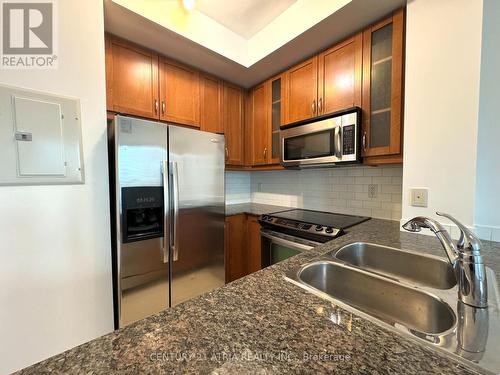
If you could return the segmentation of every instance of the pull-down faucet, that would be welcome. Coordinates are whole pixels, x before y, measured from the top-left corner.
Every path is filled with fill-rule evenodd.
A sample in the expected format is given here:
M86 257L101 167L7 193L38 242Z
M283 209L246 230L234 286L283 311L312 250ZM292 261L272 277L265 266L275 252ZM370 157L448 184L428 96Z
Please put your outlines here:
M457 225L461 232L460 237L456 245L451 238L448 232L444 229L440 223L433 219L425 217L415 217L402 226L405 230L413 232L418 232L423 228L427 228L431 230L440 241L445 251L457 279L459 300L468 305L479 308L483 308L487 307L487 289L486 270L482 259L481 250L481 242L470 230L450 215L436 211L436 214L447 218Z

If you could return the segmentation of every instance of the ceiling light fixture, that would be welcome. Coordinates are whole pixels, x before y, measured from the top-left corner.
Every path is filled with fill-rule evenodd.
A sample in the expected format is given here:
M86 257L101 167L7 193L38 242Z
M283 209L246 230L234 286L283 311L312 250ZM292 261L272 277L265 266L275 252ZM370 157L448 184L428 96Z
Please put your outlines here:
M184 7L187 11L191 11L194 10L195 6L195 0L182 0L183 5Z

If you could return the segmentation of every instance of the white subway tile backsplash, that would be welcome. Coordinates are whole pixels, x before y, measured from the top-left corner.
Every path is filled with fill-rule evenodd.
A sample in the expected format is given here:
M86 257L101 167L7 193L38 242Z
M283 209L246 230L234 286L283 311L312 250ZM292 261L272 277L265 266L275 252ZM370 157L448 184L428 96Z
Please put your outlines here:
M360 168L352 168L347 170L347 175L350 176L364 176L364 170L363 170Z
M241 203L245 200L249 202L319 210L374 217L399 221L401 217L402 193L402 166L374 167L357 166L344 168L271 171L247 172L226 172L226 202L231 203ZM368 187L371 183L376 185L376 195L373 199L368 196Z
M226 192L225 196L226 200L226 204L232 204L245 203L250 202L251 198L251 187L250 172L226 172L225 177L226 183L225 188Z
M372 177L378 176L382 176L382 169L380 168L368 168L364 170L364 176L374 176Z
M363 208L379 209L381 206L381 202L379 201L373 200L371 201L363 201Z
M402 176L402 167L396 166L398 167L384 167L383 170L382 175L385 176Z

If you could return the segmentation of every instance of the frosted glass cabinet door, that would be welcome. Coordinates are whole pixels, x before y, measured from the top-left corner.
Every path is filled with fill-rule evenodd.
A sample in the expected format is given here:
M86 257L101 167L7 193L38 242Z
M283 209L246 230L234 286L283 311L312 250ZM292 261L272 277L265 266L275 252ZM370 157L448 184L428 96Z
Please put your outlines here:
M272 100L271 107L272 105L271 128L271 164L275 164L279 163L280 158L279 135L280 127L282 123L282 93L283 89L282 76L272 80Z
M403 46L404 30L404 19L403 10L398 10L391 17L370 27L363 32L363 91L362 95L363 123L362 153L364 157L375 157L396 155L401 155L402 113Z
M15 119L15 128L16 126L15 138L17 143L18 173L19 176L65 176L64 146L62 131L62 121L61 108L60 104L19 97L14 97Z

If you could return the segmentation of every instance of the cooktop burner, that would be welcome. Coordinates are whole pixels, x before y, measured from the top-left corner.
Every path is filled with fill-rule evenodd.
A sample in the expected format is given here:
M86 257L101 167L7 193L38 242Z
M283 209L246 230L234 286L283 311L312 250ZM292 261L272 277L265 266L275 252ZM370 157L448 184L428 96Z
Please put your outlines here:
M343 230L370 219L369 217L351 215L327 212L299 209L288 210L262 215L259 220L262 225L277 231L322 242L326 242L343 234Z

